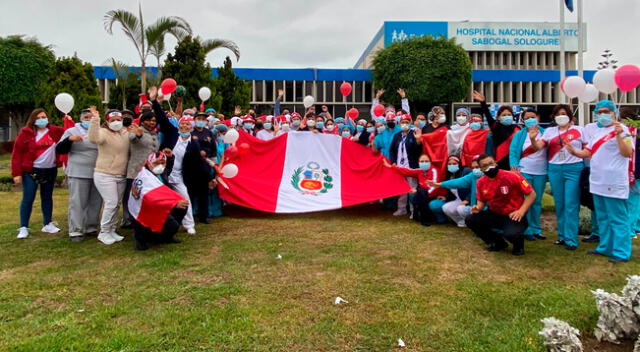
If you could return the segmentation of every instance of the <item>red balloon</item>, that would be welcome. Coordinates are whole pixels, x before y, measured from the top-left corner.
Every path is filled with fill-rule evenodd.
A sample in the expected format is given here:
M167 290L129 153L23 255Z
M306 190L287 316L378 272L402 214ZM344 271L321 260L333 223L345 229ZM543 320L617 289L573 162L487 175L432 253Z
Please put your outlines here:
M239 149L235 146L231 146L224 150L224 157L228 159L232 159L238 156L239 154Z
M341 94L346 97L347 96L351 93L352 89L352 88L351 84L347 82L343 82L340 87Z
M348 110L348 116L352 119L356 119L359 115L359 111L357 109L353 108L352 108Z
M242 156L248 154L250 151L250 147L248 143L241 143L238 148L238 154Z
M377 117L379 117L383 115L385 111L385 109L384 105L380 104L379 104L374 107L374 115Z
M161 84L161 88L164 95L173 93L175 90L177 86L177 84L175 80L171 78L166 78L168 79L163 80Z

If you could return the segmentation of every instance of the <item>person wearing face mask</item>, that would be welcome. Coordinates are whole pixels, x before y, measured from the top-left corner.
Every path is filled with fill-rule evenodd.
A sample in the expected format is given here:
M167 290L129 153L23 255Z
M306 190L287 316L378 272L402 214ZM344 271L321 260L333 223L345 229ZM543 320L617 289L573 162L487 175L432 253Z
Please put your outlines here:
M300 128L299 127L298 131L302 131L317 132L316 123L316 117L314 113L308 112L305 116Z
M569 105L556 105L553 110L552 115L556 125L545 130L541 139L533 139L530 135L531 145L536 151L546 147L548 163L548 175L554 200L554 205L557 223L558 239L554 244L563 246L568 250L575 250L578 245L580 198L581 191L580 186L580 176L584 167L584 163L582 159L571 154L567 148L567 144L580 151L587 142L583 136L583 128L573 125L573 116Z
M256 132L255 125L255 121L251 115L245 115L242 120L242 130L252 136L255 136Z
M464 108L460 108L456 110L456 122L447 133L447 139L448 155L461 155L461 153L466 135L471 131L468 120L469 115L469 111Z
M69 194L68 223L69 239L74 242L82 242L86 236L97 236L102 203L102 199L94 183L93 175L98 152L97 146L88 140L88 130L92 114L89 109L83 109L80 114L80 122L76 123L74 127L67 129L56 146L55 150L58 155L68 155L67 166L64 170L66 174Z
M49 233L56 233L61 230L52 222L53 200L52 194L57 174L57 168L62 165L56 154L56 144L64 133L64 128L50 124L46 112L42 109L35 109L29 116L26 126L20 130L16 138L11 158L11 171L14 183L23 185L23 195L20 207L20 226L17 238L23 239L29 236L28 227L33 205L38 187L40 187L41 205L43 216L43 225L42 232Z
M95 185L103 200L103 206L100 230L98 240L104 244L110 245L125 238L116 233L118 211L126 186L126 176L130 142L127 129L123 128L122 115L118 110L109 110L106 115L106 123L104 127L100 127L100 118L97 111L92 107L92 117L88 131L88 140L97 145L98 151L93 177Z
M147 158L144 166L136 175L128 202L134 216L132 222L134 230L133 236L135 249L140 251L147 250L152 243L181 243L174 237L178 230L182 221L186 214L190 203L168 186L168 175L171 171L173 160L172 154L166 155L162 152L152 152Z
M466 225L470 229L488 245L487 251L500 251L508 247L507 240L513 244L512 254L518 256L524 254L524 232L527 227L526 214L536 197L535 191L519 173L499 169L495 160L492 156L484 154L478 158L479 165L484 174L477 182L476 187L477 203L471 209L471 214L465 220ZM487 204L489 209L484 209ZM499 229L501 233L494 231Z
M453 189L438 197L429 203L430 210L434 215L437 223L442 224L447 221L448 213L457 213L457 207L462 204L463 201L468 204L469 189ZM457 156L453 155L447 159L447 168L444 180L446 181L463 177L471 171L466 168L461 168L460 164L460 160ZM459 227L464 227L460 223L456 222Z
M380 97L384 94L385 90L384 89L376 90L374 97L372 101L370 112L371 119L375 121L377 118L374 111L376 106L380 104ZM401 105L402 109L408 114L410 114L410 107L409 102L406 96L406 91L400 87L397 91L401 98ZM392 105L388 105L385 110L385 114L390 112L395 113L395 107Z
M472 169L463 176L446 180L441 183L432 182L430 186L441 187L452 191L457 190L456 199L443 205L442 210L451 220L455 222L458 227L466 227L465 219L470 213L470 208L476 204L476 184L478 179L484 175L479 166L478 161L478 156L472 160L470 165Z
M365 132L367 122L363 119L359 119L356 124L355 132L352 140L356 141L357 143L360 139L360 135L361 136L363 132Z
M632 246L630 233L628 205L630 178L629 180L630 161L635 149L635 144L630 134L629 129L618 121L616 108L613 102L608 100L601 100L596 104L594 112L599 129L592 134L586 149L581 150L567 143L567 149L573 156L591 159L590 190L594 198L594 204L598 221L600 241L596 249L587 254L608 256L611 263L627 262L631 256Z
M288 119L287 119L285 115L280 115L275 118L276 122L274 125L275 136L278 137L290 131L291 129L290 123Z
M465 167L469 167L473 159L482 154L487 154L489 155L493 153L493 142L490 130L484 128L482 116L478 114L471 114L469 123L470 131L466 134L462 143L461 156L461 164Z
M360 135L357 142L365 146L370 146L371 142L372 139L375 133L375 128L373 123L371 122L367 122L364 130Z
M470 113L468 109L464 108L458 108L455 113L456 118L455 122L457 122L450 128L453 130L457 130L466 128L468 125L469 121L468 121Z
M373 149L376 152L382 153L385 157L390 158L390 154L391 144L395 135L401 131L400 127L396 126L395 117L393 114L389 114L386 119L386 123L383 127L385 128L378 128L378 132L374 138Z
M446 117L445 112L443 108L439 106L434 106L428 115L428 124L420 131L424 134L432 133L442 128L448 130L448 126L446 126Z
M410 115L406 114L401 116L400 125L400 132L393 136L390 148L390 158L391 163L396 164L398 167L410 169L418 169L418 162L421 152L421 147L417 144L414 133L410 128L412 120ZM407 209L409 194L398 195L397 206L397 210L392 214L395 216L402 216L407 214ZM417 180L413 177L405 177L411 188L415 189L417 185ZM409 212L413 215L413 205L409 203Z
M345 127L349 128L351 134L353 135L355 131L355 129L352 123L351 119L346 120L342 117L338 117L335 119L335 123L339 131L342 131Z
M421 112L416 115L416 120L414 126L414 130L420 129L423 133L428 133L426 129L427 125L427 119L425 114Z
M274 117L270 115L264 118L265 120L261 129L256 133L256 137L259 139L264 140L269 140L275 137L275 133L273 125L273 121Z
M506 105L500 106L496 114L496 118L493 117L485 100L485 96L479 92L475 91L471 94L475 100L480 102L482 114L488 123L491 131L495 150L492 154L496 156L499 168L505 170L509 170L509 150L511 142L515 134L519 129L515 123L513 111L511 107Z
M428 133L424 134L420 130L416 130L415 136L417 143L422 146L422 153L428 154L433 165L439 172L440 177L445 176L447 159L449 155L448 150L447 139L449 128L444 124L446 121L446 117L442 108L438 106L435 106L430 113L429 118L431 120L431 124L426 126Z
M301 129L301 125L302 121L301 116L296 112L295 112L291 114L290 122L291 120L291 122L289 127L291 131L296 131L300 129Z
M352 135L351 136L351 132L349 128L345 126L346 127L343 127L341 134L342 137L347 139L351 139Z
M330 134L338 134L339 132L339 131L336 127L333 120L330 119L325 122L324 127L323 133Z
M547 180L547 150L544 148L536 150L532 145L532 141L536 142L542 140L545 129L539 126L539 115L534 109L528 109L523 114L523 119L525 128L516 133L511 143L509 157L511 170L520 172L533 188L537 196L526 216L527 217L528 227L524 234L527 240L546 239L542 234L542 229L540 225L540 220L542 209L542 198Z

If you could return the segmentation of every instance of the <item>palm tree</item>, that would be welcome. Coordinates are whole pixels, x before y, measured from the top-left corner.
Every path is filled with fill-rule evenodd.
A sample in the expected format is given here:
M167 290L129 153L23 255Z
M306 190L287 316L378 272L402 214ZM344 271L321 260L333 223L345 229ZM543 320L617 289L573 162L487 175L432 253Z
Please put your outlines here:
M196 38L201 42L202 47L205 51L205 55L216 49L220 48L224 48L228 49L234 53L238 62L240 58L240 52L238 46L233 41L221 39L202 39L199 37Z
M142 15L141 6L139 3L139 12L138 16L129 11L120 9L107 12L104 18L104 23L105 29L109 34L113 34L113 26L116 22L120 24L124 33L133 43L140 58L141 64L141 88L143 93L146 88L146 60L149 55L155 55L159 62L160 57L164 52L164 35L170 34L179 40L192 33L191 28L187 21L180 17L175 16L161 17L149 26L145 26Z
M129 71L129 67L124 62L118 61L114 58L111 58L104 63L110 64L119 83L121 87L122 97L122 110L126 109L126 86L125 81L130 72Z

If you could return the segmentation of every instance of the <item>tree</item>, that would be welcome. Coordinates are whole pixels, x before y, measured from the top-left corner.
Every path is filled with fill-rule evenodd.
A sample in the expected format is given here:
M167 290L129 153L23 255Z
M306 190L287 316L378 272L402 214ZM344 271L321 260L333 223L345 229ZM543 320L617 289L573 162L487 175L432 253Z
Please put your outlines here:
M135 106L139 103L139 95L138 91L140 79L139 74L130 72L123 77L119 77L116 85L112 85L110 88L108 108L113 109L127 109L134 111Z
M233 41L220 39L208 39L204 40L199 37L197 37L201 43L205 51L205 55L209 54L212 51L220 48L224 48L228 49L234 53L237 62L240 58L240 52L238 46Z
M235 106L239 105L244 109L248 109L251 98L251 88L248 82L242 80L238 77L235 74L232 67L231 59L227 56L223 66L217 69L218 76L214 81L214 85L222 100L220 111L226 116L232 115Z
M57 59L46 80L39 86L37 95L35 100L36 106L44 108L48 113L54 124L62 125L62 118L64 114L58 111L54 103L54 99L57 94L63 92L69 93L74 99L74 106L69 115L73 116L77 116L81 110L90 106L100 106L102 100L100 94L93 71L93 66L88 63L84 63L77 57L64 57Z
M173 78L179 84L185 87L187 93L183 99L185 107L199 106L201 103L198 96L198 92L201 87L209 87L212 91L212 96L206 104L219 110L220 106L220 98L216 93L213 83L213 79L211 75L211 67L205 61L206 54L199 40L188 36L180 41L176 47L173 54L169 53L165 61L164 70L164 76Z
M16 128L22 127L26 122L28 115L35 106L34 104L39 85L48 78L49 71L56 61L50 46L44 46L34 38L25 38L16 35L0 38L0 107L9 114Z
M154 55L160 62L160 58L164 53L164 38L166 34L170 34L178 40L180 40L192 33L191 28L187 21L180 17L175 16L163 17L159 18L149 26L145 26L143 19L140 3L139 8L138 16L126 10L120 9L107 12L104 18L104 23L105 29L109 34L113 34L113 26L116 22L120 24L124 33L132 42L139 56L141 64L141 89L144 93L146 89L146 60L149 55Z
M404 88L410 100L426 104L448 103L461 100L469 94L471 82L471 72L472 66L468 55L462 47L456 44L455 39L435 38L427 36L413 38L403 41L395 42L388 47L379 51L374 59L373 79L376 89L382 88L386 91L382 97L384 101L395 104L399 103L400 97L395 93L398 88Z

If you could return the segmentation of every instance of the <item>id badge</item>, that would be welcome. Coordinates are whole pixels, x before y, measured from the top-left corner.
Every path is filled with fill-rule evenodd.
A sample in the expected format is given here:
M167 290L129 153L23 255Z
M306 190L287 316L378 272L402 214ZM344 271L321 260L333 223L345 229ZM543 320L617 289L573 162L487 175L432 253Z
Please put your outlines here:
M558 154L558 160L561 161L561 162L566 160L566 154L564 150L561 150Z

